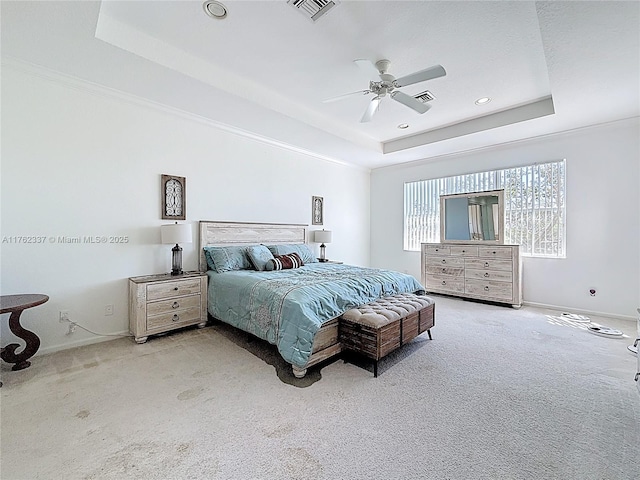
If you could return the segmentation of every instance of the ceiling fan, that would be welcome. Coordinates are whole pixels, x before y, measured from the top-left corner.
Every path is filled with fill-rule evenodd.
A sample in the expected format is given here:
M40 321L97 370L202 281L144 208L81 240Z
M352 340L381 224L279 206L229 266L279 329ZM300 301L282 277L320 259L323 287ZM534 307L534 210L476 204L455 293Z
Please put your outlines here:
M370 78L369 89L354 92L324 100L324 103L336 101L355 95L362 95L375 94L359 122L369 122L377 111L383 98L388 95L394 100L414 110L420 114L427 112L432 107L417 99L396 89L447 75L445 69L439 64L396 79L393 75L387 73L390 64L390 60L379 60L374 64L366 59L359 59L354 61Z

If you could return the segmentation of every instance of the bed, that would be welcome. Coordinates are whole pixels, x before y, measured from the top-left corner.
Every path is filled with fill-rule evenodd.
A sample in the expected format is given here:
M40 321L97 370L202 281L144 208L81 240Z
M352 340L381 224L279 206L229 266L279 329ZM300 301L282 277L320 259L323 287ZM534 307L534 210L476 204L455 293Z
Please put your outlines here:
M341 352L338 327L340 315L354 307L368 303L382 297L399 293L424 293L423 287L413 276L395 271L366 268L349 265L318 262L307 244L307 226L299 224L272 224L199 221L199 269L208 274L208 311L213 319L224 322L258 337L276 346L281 356L291 365L295 376L302 379L308 368ZM268 260L263 264L256 252L263 253L267 246L274 261ZM281 259L285 263L293 258L293 268L276 269ZM296 258L301 259L302 266L296 265Z

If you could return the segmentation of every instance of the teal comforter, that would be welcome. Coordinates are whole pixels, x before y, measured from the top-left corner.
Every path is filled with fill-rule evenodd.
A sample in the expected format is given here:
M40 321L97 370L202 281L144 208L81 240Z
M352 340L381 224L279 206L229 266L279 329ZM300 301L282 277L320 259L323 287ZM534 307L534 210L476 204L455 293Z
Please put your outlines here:
M282 357L288 362L303 369L310 358L315 335L323 323L339 316L351 308L368 303L378 298L398 293L424 293L424 288L413 276L393 271L325 263L312 263L296 269L262 272L251 270L243 270L220 273L209 271L208 304L209 313L214 317L276 345Z

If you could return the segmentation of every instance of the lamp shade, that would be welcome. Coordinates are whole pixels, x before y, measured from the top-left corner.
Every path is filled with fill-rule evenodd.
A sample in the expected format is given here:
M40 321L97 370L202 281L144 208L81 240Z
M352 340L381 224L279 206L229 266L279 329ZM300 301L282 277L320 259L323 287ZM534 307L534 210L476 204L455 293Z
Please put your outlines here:
M161 225L161 235L163 244L169 244L192 243L192 230L190 225L186 224L180 224L177 223L173 224Z
M314 232L314 239L316 243L331 243L332 239L332 232L327 230L319 230Z

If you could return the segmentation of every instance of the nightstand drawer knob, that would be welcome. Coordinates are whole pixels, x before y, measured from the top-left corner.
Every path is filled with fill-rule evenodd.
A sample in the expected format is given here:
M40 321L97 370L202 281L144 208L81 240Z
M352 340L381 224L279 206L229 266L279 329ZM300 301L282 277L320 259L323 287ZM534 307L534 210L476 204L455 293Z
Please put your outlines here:
M176 287L175 286L173 290L178 291L179 289L177 286Z
M179 308L179 306L180 306L178 302L177 301L173 303L172 306L173 309Z
M178 314L174 314L172 318L172 322L173 320L174 322L179 320L179 316Z
M444 264L446 264L446 259L443 259L442 262Z
M489 273L487 272L485 272L484 275L484 277L488 278L489 277Z
M489 291L489 286L485 286L484 289L485 291Z
M442 268L442 273L446 273L446 268Z
M489 262L485 262L484 265L484 267L489 267Z
M443 280L442 283L442 285L446 285L446 281Z

